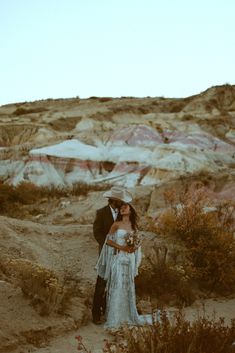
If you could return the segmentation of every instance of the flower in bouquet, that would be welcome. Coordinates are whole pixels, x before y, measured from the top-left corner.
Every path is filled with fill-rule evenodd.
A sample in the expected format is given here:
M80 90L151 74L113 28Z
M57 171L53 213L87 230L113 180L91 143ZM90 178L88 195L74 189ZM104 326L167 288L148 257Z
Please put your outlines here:
M128 246L138 248L140 245L142 241L143 236L142 235L139 231L132 231L127 233L125 238L126 242L126 243Z

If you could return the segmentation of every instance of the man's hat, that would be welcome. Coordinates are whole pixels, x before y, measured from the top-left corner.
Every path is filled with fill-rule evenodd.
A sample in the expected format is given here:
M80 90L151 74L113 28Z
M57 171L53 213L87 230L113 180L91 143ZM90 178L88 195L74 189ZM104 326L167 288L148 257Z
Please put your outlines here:
M123 188L115 186L110 189L110 190L105 192L103 195L106 198L108 198L120 200L126 203L128 203L132 201L132 196L128 191Z

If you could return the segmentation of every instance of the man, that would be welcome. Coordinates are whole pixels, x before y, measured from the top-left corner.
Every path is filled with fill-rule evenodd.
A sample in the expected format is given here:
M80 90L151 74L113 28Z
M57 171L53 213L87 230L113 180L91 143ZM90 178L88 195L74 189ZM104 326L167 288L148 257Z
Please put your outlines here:
M99 245L99 255L101 251L107 235L113 223L116 219L118 214L119 209L123 203L128 203L132 201L132 195L124 189L120 187L116 187L114 186L108 191L103 194L104 198L108 198L108 205L102 208L97 210L95 220L93 224L93 233L95 238ZM106 281L99 276L98 275L96 283L94 296L93 301L92 312L93 322L96 324L101 324L101 314L105 313L106 302L105 293Z

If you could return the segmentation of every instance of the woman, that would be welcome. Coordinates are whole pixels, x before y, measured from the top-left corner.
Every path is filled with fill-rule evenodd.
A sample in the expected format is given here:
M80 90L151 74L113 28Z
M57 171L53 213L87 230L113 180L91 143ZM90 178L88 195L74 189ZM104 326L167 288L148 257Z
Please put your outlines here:
M116 328L124 324L136 325L145 323L151 319L149 315L148 316L138 315L136 307L136 300L134 278L138 273L138 269L141 259L141 248L133 248L126 245L126 237L129 232L137 230L137 215L133 207L129 204L123 204L120 209L120 212L116 222L114 222L107 237L96 266L98 275L107 281L106 289L107 293L106 318L106 322L104 326L107 328Z

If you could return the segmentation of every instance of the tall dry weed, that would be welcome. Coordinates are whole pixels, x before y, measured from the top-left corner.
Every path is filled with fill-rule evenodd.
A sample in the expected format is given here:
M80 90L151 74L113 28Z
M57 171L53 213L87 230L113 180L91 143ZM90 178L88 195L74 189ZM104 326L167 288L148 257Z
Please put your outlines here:
M106 190L110 185L101 185L99 184L91 185L84 183L75 183L71 186L67 187L43 186L38 186L30 182L23 182L15 186L2 183L0 183L0 214L6 215L19 218L25 216L21 205L30 205L35 204L41 200L46 199L50 200L73 196L87 196L89 192L94 191Z
M135 282L138 295L142 297L149 296L152 298L157 298L158 304L160 307L168 304L180 306L189 305L195 300L195 295L192 288L192 284L187 273L182 265L167 261L168 248L165 246L156 246L154 245L150 254L145 257L144 265L140 268L140 272Z
M233 322L231 326L226 326L222 317L217 321L208 319L204 317L199 318L192 323L186 320L179 311L171 321L167 318L166 312L162 312L160 320L151 325L147 325L139 327L134 326L130 327L127 326L120 329L115 333L118 337L118 343L110 342L112 343L106 342L103 352L108 353L183 353L229 353L235 336L235 322Z
M196 190L190 189L178 195L175 190L168 190L165 194L165 199L169 207L158 219L155 230L161 234L169 236L182 242L187 250L187 257L189 265L187 271L191 278L196 279L202 288L225 294L233 293L235 289L235 240L234 235L235 227L235 205L229 201L223 201L214 208L208 207L208 196L205 189L201 188Z
M30 298L32 305L38 310L41 315L48 315L53 311L57 311L63 298L64 293L63 288L60 283L56 275L50 270L44 267L25 259L6 259L3 261L1 261L1 268L3 272L9 277L9 275L14 284L20 287L23 293L26 297Z

